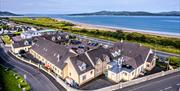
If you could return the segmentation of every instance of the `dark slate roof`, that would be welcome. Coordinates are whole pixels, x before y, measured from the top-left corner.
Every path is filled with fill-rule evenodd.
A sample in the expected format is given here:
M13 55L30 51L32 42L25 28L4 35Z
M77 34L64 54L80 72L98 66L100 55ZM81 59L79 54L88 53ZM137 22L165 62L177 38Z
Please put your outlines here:
M65 37L70 35L67 35L69 34L58 32L57 32L53 34L45 34L41 37L47 38L45 39L55 42L62 42L70 40L69 39ZM60 36L61 39L59 39ZM54 37L54 41L53 39Z
M137 68L138 65L135 59L127 56L123 56L124 62L122 63L130 65L134 68Z
M106 55L111 58L111 54L110 54L109 50L108 50L101 46L97 47L97 48L87 51L87 53L91 59L94 64L96 65L97 62L99 58L103 61L104 61L105 55Z
M85 54L85 53L81 54L77 55L79 56L70 57L70 60L78 74L82 74L94 68L93 67L93 66L90 61ZM78 65L80 65L84 62L86 65L86 70L82 71L79 69Z
M32 42L32 40L30 39L26 39L24 40L23 40L16 42L12 44L13 48L25 47L26 46L31 46Z
M46 38L43 38L39 37L36 43L32 46L32 50L36 52L43 57L49 61L53 64L60 68L61 69L63 69L66 64L65 61L68 57L74 56L75 54L70 52L69 49L68 49L64 46L63 45L59 45L55 43L45 39Z
M11 38L13 39L12 40L15 42L17 42L22 40L21 36L16 36Z
M151 62L153 59L155 55L154 53L152 54L150 54L147 60L147 62Z
M145 62L146 58L147 57L150 50L151 49L146 47L139 45L141 44L133 43L132 43L124 41L125 42L121 42L115 43L113 47L109 49L112 53L113 52L120 50L119 49L123 52L121 52L121 56L124 55L122 56L127 56L131 58L132 63L127 62L130 64L132 65L130 66L137 67L141 65ZM135 62L132 61L134 60Z

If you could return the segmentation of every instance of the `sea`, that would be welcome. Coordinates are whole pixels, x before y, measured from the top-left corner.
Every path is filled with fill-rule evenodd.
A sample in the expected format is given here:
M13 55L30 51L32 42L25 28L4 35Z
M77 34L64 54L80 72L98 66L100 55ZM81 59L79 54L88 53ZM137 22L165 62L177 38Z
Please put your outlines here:
M83 16L79 16L59 15L47 15L48 17L55 18L63 19L72 21L80 23L91 24L91 25L107 27L121 29L125 29L129 30L138 31L154 33L163 34L180 36L180 16L119 16L101 15L97 15Z

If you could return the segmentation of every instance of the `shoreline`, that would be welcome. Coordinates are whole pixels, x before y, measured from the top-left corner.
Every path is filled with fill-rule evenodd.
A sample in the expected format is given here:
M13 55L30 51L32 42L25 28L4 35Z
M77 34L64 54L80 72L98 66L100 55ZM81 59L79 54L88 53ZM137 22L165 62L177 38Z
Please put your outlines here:
M74 21L61 18L52 18L58 21L65 21L70 22L76 25L77 26L73 26L77 28L92 29L97 29L101 31L110 31L115 32L117 30L122 30L124 32L135 32L139 33L152 35L161 36L167 37L180 38L180 34L175 33L161 32L152 31L148 30L136 29L127 28L117 27L108 26L100 25L96 25L85 23L78 22Z

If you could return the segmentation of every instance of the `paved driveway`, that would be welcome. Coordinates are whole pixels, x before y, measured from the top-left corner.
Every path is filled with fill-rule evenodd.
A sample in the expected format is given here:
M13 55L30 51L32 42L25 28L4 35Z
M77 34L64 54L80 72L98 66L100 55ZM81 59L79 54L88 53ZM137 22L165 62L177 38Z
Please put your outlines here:
M96 78L91 81L80 87L80 89L87 90L91 90L101 88L108 86L114 85L115 83L110 81L104 76L100 76Z

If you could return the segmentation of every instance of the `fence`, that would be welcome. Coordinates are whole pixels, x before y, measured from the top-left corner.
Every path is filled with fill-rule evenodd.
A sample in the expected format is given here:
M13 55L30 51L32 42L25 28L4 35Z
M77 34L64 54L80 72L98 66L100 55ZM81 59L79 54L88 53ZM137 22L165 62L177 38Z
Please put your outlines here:
M119 89L133 85L143 82L154 79L160 77L173 73L178 72L180 71L180 68L178 68L178 69L166 71L167 72L162 71L162 72L157 73L147 76L139 78L129 81L121 83L111 86L99 89L95 90L98 91L110 91Z
M98 89L93 90L96 91L110 91L119 89L133 85L143 82L154 79L160 77L173 73L178 72L180 71L180 68L178 68L178 69L166 71L164 73L164 71L150 75L143 77L132 80L125 82L120 83L115 85L110 86ZM34 65L34 66L39 68L47 73L51 76L60 84L67 90L70 91L88 91L86 90L81 90L73 88L68 85L61 79L57 76L52 74L52 73L43 68L38 65L40 64L36 64L31 61L32 60L27 60L20 57L11 52L10 53L12 54L16 57L24 62L25 62L29 64ZM92 89L91 91L93 91Z

